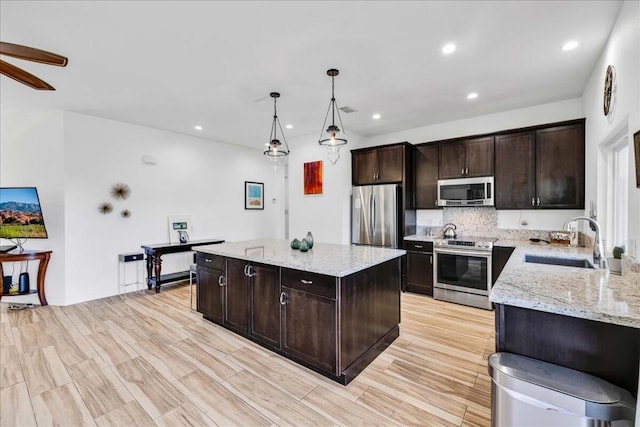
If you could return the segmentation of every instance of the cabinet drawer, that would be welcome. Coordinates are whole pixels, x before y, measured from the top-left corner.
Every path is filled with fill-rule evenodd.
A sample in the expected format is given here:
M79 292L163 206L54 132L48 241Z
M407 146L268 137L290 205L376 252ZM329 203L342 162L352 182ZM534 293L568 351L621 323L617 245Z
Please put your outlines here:
M225 265L224 261L224 257L200 252L197 252L196 259L196 263L200 266L222 270L224 270Z
M404 240L404 249L409 251L426 252L433 252L433 242L412 241L408 240Z
M282 277L281 282L283 286L296 289L313 294L333 299L336 299L336 278L332 276L328 276L324 275L296 270L286 269L286 268L282 270Z

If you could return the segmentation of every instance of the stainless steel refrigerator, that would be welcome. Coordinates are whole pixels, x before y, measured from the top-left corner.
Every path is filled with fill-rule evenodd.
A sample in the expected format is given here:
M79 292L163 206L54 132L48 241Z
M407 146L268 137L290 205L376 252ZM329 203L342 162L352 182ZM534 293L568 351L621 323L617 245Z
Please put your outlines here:
M371 245L398 248L400 206L399 187L396 183L387 185L357 186L352 187L352 198L351 215L352 225L351 229L352 237L351 242L354 244Z

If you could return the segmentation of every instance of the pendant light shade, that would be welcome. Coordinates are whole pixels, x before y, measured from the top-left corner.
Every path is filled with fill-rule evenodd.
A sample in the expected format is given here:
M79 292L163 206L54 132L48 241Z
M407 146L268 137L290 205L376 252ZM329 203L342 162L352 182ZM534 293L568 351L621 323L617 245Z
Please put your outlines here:
M332 164L336 163L340 157L339 151L341 147L347 143L346 136L337 105L334 93L334 79L340 72L336 69L329 69L326 74L331 77L332 83L332 95L322 128L319 140L319 144L327 149L328 157Z
M277 115L277 109L276 105L277 99L281 95L277 92L271 92L270 95L274 100L274 112L272 125L269 140L269 142L265 144L266 148L263 154L269 158L275 171L283 160L290 152L289 148ZM278 138L278 129L281 138Z

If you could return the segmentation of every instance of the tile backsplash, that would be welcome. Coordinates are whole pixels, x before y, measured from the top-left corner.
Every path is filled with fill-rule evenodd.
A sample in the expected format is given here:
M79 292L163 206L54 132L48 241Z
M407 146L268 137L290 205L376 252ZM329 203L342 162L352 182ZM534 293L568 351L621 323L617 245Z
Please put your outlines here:
M498 211L494 208L482 207L466 207L462 208L444 208L440 211L417 211L417 234L426 234L430 230L434 236L442 235L442 226L447 223L452 223L456 225L458 234L462 236L485 236L506 239L522 240L532 238L548 239L550 231L560 231L565 220L575 216L582 215L584 211L541 211L535 210L513 211Z

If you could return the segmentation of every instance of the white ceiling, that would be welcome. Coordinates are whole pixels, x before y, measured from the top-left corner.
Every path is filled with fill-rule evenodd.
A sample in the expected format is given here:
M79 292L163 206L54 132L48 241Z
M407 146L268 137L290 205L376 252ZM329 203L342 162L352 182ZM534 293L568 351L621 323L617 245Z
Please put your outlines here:
M336 80L336 98L340 106L347 105L359 111L341 115L346 129L367 136L572 98L580 97L609 34L621 5L620 1L425 1L327 2L297 1L224 2L20 1L0 1L0 40L56 52L69 57L69 66L60 68L3 57L57 87L55 92L36 91L5 77L0 78L1 110L61 109L203 137L208 139L260 148L268 141L272 112L271 90L281 92L277 110L283 126L290 122L295 128L284 132L288 138L320 131L330 97L330 80L325 71L333 66L341 71ZM441 54L441 47L452 40L458 48L450 57ZM562 52L561 45L572 38L580 42L578 49ZM477 99L469 102L465 96L472 91L480 93ZM370 118L374 111L383 115L377 122ZM193 129L197 123L205 128L199 132Z

